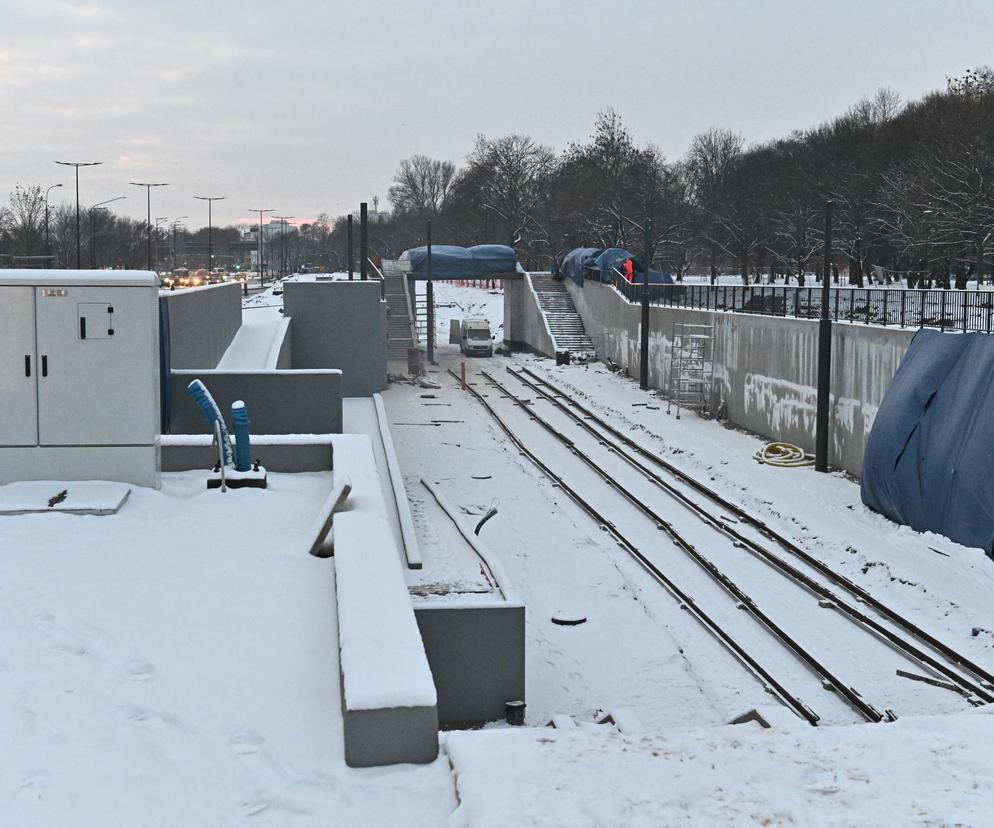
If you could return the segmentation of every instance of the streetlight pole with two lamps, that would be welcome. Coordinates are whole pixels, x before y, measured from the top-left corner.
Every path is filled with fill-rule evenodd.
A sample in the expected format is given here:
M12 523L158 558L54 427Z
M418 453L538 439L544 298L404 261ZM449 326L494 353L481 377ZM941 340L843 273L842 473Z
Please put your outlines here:
M79 168L86 166L96 166L102 164L102 162L72 162L54 161L57 165L70 166L75 168L76 204L76 268L81 269L80 218L79 203Z
M130 185L145 187L147 192L147 270L153 271L152 252L152 244L151 240L152 234L151 214L150 205L150 194L151 188L156 187L168 186L168 183L144 183L131 181Z
M213 268L212 260L213 256L212 251L212 205L214 201L220 200L224 200L228 197L218 197L214 196L210 197L194 196L194 199L208 201L209 216L208 227L208 264L207 268L208 276Z

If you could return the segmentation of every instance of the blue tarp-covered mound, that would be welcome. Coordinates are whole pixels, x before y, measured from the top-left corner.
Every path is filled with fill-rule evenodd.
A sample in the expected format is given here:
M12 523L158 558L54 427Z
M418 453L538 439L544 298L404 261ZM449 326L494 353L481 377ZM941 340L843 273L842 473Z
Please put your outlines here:
M611 283L615 269L620 271L622 263L632 257L637 264L634 282L641 285L644 281L641 259L623 248L577 248L566 254L553 271L555 277L562 279L567 276L577 283L583 285L584 277L597 278L604 283ZM648 284L672 284L673 280L668 274L650 270Z
M947 334L923 329L916 334L876 415L865 453L861 494L865 506L918 531L934 531L967 546L979 547L991 554L994 543L994 384L994 337L983 334Z
M561 280L567 277L571 279L576 283L582 285L584 280L584 269L590 265L597 255L603 252L598 248L576 248L565 254L559 262L553 267L553 276Z
M488 244L466 248L450 245L433 245L431 259L432 279L462 279L489 278L496 275L517 272L517 259L513 248L503 245ZM405 251L400 256L400 260L409 260L412 265L411 273L423 277L427 276L428 266L428 255L426 245Z

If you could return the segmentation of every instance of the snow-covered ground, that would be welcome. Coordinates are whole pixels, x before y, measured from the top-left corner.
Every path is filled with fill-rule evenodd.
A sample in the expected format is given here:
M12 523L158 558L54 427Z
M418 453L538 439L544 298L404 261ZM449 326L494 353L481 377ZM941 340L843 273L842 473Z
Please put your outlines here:
M444 757L432 765L358 771L344 766L332 561L310 557L306 531L331 487L331 474L270 474L269 490L206 491L203 474L166 474L161 492L136 487L118 514L100 517L54 514L0 516L0 726L5 744L0 754L0 823L13 826L230 825L250 820L258 825L441 825L455 804L448 764Z
M993 763L984 758L984 744L994 726L988 717L942 689L920 696L920 706L894 723L762 731L755 726L718 727L746 709L777 704L586 516L514 448L479 405L459 391L445 369L459 370L458 346L446 345L449 319L482 312L498 327L500 294L438 283L436 320L439 368L430 375L442 385L431 402L445 405L446 421L432 428L396 425L393 433L413 501L417 477L431 474L457 506L471 514L497 499L500 512L480 534L498 554L528 606L528 724L541 727L557 713L588 723L599 710L628 709L643 723L645 736L622 735L605 728L578 731L532 730L449 734L446 742L461 803L455 823L468 825L849 824L989 824L994 796ZM751 457L763 441L713 422L665 415L665 403L602 365L556 367L551 361L521 354L511 359L467 359L469 378L505 414L510 409L477 373L482 368L499 377L507 366L529 366L581 398L594 411L756 515L932 633L989 669L994 668L994 636L989 607L994 593L994 568L981 551L895 525L862 507L857 484L842 475L760 466ZM419 388L397 384L384 394L392 421L429 422L431 409L420 408ZM550 617L561 610L586 614L589 622L578 627L554 626ZM927 716L930 700L948 716ZM884 659L880 672L901 683Z
M333 562L309 557L306 532L331 488L330 474L271 475L268 491L205 492L203 474L166 474L161 492L135 488L116 516L59 514L0 516L0 724L7 749L0 756L0 823L15 825L347 825L351 826L994 825L994 718L951 695L947 715L904 715L895 723L811 727L781 714L771 730L726 722L751 708L784 709L597 525L511 445L478 403L444 371L460 365L458 346L448 345L448 320L468 315L488 317L500 339L501 292L438 284L438 390L393 383L384 397L426 564L468 590L480 583L452 548L460 541L421 482L424 476L467 518L498 509L479 534L527 605L527 728L444 733L440 759L430 765L351 770L343 762ZM505 411L511 407L478 376L478 367L503 376L507 365L537 370L669 460L712 486L981 664L994 668L994 566L980 551L896 526L861 506L857 485L843 476L755 465L751 457L761 440L696 417L674 418L632 381L599 365L555 367L551 360L524 356L467 360L470 381ZM590 723L603 709L618 714L625 732ZM564 613L587 615L587 623L572 628L552 624L552 616ZM246 307L279 306L272 290L247 298ZM565 714L581 725L572 731L546 728L549 719ZM661 539L653 548L665 564L669 550Z

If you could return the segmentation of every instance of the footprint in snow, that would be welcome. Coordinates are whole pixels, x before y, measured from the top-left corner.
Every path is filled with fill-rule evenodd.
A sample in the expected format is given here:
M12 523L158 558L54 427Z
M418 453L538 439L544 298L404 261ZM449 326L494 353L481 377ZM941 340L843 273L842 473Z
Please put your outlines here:
M131 658L125 664L125 670L128 680L140 683L149 682L155 678L156 672L154 665L144 659L138 658Z

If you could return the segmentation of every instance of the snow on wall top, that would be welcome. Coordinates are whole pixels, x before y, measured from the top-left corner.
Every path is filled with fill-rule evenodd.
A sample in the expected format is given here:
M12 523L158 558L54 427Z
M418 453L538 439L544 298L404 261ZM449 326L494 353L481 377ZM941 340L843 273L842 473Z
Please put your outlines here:
M400 564L393 534L385 518L364 509L336 514L334 524L335 563L341 669L346 710L352 711L402 707L433 707L437 704L436 692Z
M96 286L139 287L158 287L158 282L156 275L150 271L126 270L114 271L94 270L10 269L0 271L0 285L6 286L15 285Z
M348 710L435 706L438 699L402 569L402 555L389 523L370 437L363 435L336 435L333 440L335 478L348 474L353 485L346 511L334 515L335 569L341 670L345 705Z

